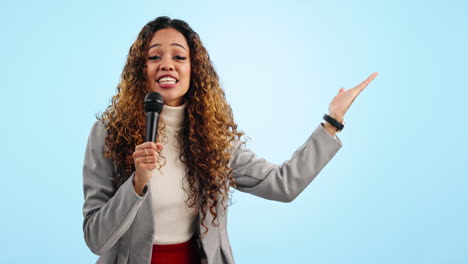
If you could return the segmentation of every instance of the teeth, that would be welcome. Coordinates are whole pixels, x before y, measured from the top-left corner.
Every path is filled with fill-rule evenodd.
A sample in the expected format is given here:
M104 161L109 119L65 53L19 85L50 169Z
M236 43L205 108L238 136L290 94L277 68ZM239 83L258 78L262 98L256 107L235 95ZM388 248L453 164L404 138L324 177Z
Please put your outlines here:
M164 77L158 80L159 83L168 84L175 84L177 80L171 77Z

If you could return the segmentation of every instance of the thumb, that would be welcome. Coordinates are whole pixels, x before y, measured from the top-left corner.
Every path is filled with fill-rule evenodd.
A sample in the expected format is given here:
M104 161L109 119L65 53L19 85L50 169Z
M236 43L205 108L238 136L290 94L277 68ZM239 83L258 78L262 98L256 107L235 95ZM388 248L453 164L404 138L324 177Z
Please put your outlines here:
M163 145L160 143L156 143L156 146L159 153L163 148Z

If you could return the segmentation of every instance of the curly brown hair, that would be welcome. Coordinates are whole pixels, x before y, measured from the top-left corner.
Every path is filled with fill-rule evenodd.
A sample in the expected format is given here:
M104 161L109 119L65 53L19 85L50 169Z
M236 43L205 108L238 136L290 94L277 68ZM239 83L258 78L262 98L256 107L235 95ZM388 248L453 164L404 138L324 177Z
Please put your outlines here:
M166 28L174 28L184 36L189 46L191 62L191 74L189 90L184 96L186 101L184 124L178 139L181 144L181 152L180 159L186 166L186 174L190 187L186 203L190 208L194 207L202 212L203 217L201 223L207 233L208 227L204 224L208 209L213 216L212 225L218 227L216 207L220 201L226 210L226 201L230 201L229 188L235 186L235 180L232 176L232 169L227 166L231 157L230 150L235 139L239 140L244 133L237 130L237 125L234 121L231 107L226 101L224 92L220 85L218 76L213 66L209 56L198 35L186 22L163 16L149 22L141 30L136 40L130 48L126 63L121 76L121 80L117 87L117 94L112 97L111 103L98 119L104 122L108 133L105 140L106 147L105 156L113 160L116 166L113 177L113 182L115 191L127 180L135 170L132 154L136 145L142 144L144 140L145 126L145 115L143 107L144 96L149 92L146 74L146 58L150 40L156 31ZM219 194L222 198L219 202Z

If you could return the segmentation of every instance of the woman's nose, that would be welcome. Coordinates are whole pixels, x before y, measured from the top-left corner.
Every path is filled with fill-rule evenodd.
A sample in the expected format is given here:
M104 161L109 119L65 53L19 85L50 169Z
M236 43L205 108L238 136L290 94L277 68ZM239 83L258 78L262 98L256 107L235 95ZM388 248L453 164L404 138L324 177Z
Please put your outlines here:
M174 70L174 66L173 65L169 59L164 59L166 60L162 60L160 66L160 70L166 71L170 71Z

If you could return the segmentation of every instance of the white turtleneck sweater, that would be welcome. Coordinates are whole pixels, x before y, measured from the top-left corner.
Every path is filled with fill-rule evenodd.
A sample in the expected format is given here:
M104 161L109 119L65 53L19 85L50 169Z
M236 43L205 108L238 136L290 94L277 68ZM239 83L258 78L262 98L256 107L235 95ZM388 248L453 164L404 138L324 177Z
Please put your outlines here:
M163 144L161 155L165 157L166 161L164 166L159 170L155 169L150 181L153 206L155 228L155 232L152 243L161 245L182 243L188 241L194 233L195 227L195 222L198 212L192 208L188 208L185 202L189 196L183 189L189 190L189 183L184 179L185 175L185 165L181 162L179 157L181 152L179 143L177 138L177 134L183 126L185 104L180 106L174 107L164 105L163 109L160 116L166 125L165 129L167 138L167 142Z

